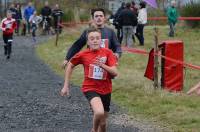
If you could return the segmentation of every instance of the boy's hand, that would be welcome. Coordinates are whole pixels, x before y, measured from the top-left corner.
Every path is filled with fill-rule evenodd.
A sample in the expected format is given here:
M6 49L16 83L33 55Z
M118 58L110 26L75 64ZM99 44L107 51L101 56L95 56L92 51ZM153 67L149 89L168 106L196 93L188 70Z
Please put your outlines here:
M62 67L64 70L67 65L68 63L68 60L64 60L62 66Z
M69 88L67 87L63 87L61 91L60 92L61 97L62 96L67 96L65 95L69 96Z
M97 58L96 56L96 59L94 63L96 65L101 67L103 64L103 63L98 56Z

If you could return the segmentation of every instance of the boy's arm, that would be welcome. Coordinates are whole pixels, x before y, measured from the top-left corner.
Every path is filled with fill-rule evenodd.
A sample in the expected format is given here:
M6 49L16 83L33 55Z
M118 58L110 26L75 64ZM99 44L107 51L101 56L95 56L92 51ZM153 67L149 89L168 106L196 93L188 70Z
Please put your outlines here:
M65 74L65 78L64 85L60 93L61 96L69 95L69 80L70 80L73 69L75 66L70 62L69 62L66 69Z
M112 31L112 33L111 44L114 49L112 49L114 53L115 51L115 54L119 60L120 55L121 57L122 51L121 46L114 31Z
M107 71L110 75L114 77L118 75L118 72L116 66L110 66L105 64L101 62L101 60L97 58L95 62L95 64Z
M77 53L86 45L87 41L87 31L85 30L77 41L75 41L68 51L66 56L65 60L69 60L68 61Z
M84 31L80 37L70 48L67 53L64 61L63 62L62 66L64 69L70 59L77 53L86 45L87 41L86 36L87 38L86 34L88 34L86 32L88 31Z
M1 30L4 31L5 31L5 24L2 20L0 27Z
M103 64L99 66L101 67L107 71L110 75L114 77L118 75L118 72L116 66L112 66L112 67L105 64Z

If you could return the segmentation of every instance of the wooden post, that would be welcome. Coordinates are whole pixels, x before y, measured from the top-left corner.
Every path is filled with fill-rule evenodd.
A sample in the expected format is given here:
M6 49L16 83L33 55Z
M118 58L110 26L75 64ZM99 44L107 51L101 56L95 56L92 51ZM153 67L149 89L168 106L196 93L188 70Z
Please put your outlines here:
M56 37L55 46L59 45L58 44L59 35L61 28L60 30L60 25L59 25L61 17L60 19L60 16L58 16L57 24L56 31Z
M155 33L154 36L155 40L154 53L154 88L157 89L158 87L158 55L157 57L158 51L158 29L155 25L154 29Z
M59 32L57 30L56 35L56 37L55 46L59 45L58 44Z

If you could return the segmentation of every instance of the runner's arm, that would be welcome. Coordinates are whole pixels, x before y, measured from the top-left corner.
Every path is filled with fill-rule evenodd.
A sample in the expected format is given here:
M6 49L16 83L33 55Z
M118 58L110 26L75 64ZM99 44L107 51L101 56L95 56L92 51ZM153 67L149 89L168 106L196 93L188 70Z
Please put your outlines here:
M65 59L66 60L68 61L77 53L84 47L85 44L86 46L87 41L86 36L87 38L86 33L86 31L84 31L78 40L72 45L68 51L66 56Z
M105 64L98 58L97 58L95 62L95 64L107 71L110 75L114 77L118 75L118 73L117 69L115 65L110 66Z
M121 46L114 31L112 31L112 36L111 40L112 50L115 54L117 54L118 59L120 57L122 53Z
M69 95L69 83L73 70L74 66L75 67L70 61L69 64L67 66L65 73L65 78L64 85L60 93L61 95L62 96Z
M100 67L101 67L107 71L111 76L115 77L119 74L118 73L116 66L110 66L103 64L101 64Z

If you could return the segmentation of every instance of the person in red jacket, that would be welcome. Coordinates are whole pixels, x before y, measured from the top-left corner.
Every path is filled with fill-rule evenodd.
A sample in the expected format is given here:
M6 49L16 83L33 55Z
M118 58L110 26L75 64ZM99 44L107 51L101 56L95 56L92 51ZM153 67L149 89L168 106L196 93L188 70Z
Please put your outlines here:
M67 66L65 74L65 80L64 85L60 93L62 95L60 96L69 95L69 83L72 72L74 67L80 64L84 65L84 81L82 87L82 91L88 100L90 104L94 114L93 119L93 125L92 132L98 132L96 131L102 132L106 131L106 118L107 120L110 104L111 99L112 85L111 78L118 75L116 65L117 61L115 56L113 52L109 49L105 48L100 48L101 42L101 31L97 29L93 28L92 28L87 31L87 42L89 46L89 48L85 49L85 50L78 53L73 57L70 60Z
M12 18L12 12L8 11L7 13L7 17L2 20L1 24L1 28L3 32L3 39L5 44L4 47L4 54L6 55L7 59L10 59L10 57L12 50L12 49L13 33L16 27L16 23L15 19Z

